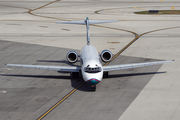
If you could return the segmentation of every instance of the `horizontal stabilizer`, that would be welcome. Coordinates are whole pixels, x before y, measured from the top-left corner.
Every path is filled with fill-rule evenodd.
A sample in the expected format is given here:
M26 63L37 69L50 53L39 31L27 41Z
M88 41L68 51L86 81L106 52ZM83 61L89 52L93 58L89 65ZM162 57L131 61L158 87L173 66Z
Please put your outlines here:
M89 24L96 24L105 23L118 22L118 20L89 20ZM86 24L86 20L82 20L80 21L63 21L57 22L55 23L68 24Z

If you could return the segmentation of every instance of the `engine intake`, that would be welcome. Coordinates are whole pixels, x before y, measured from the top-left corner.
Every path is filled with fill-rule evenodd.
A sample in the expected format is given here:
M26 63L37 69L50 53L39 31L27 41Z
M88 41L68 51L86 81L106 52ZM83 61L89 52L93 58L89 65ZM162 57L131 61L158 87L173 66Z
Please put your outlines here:
M66 56L67 61L71 63L74 63L78 61L78 54L74 51L69 51Z
M103 50L100 55L101 59L103 62L107 62L111 61L112 57L112 53L108 50Z

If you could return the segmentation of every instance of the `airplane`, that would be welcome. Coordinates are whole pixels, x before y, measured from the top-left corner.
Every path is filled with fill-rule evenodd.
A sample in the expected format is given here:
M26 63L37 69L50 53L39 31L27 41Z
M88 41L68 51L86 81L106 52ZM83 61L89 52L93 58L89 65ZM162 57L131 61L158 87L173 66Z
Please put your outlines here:
M92 91L95 91L96 89L96 84L100 83L103 77L108 77L108 73L109 71L120 70L124 69L135 68L139 67L148 66L160 64L167 63L174 61L175 60L163 61L148 62L140 63L124 64L114 65L102 66L101 61L106 62L110 62L112 59L112 55L111 51L107 50L103 50L100 55L98 53L96 49L96 48L91 45L90 44L90 40L89 25L92 24L109 23L114 22L118 22L118 20L89 20L88 16L86 19L87 20L75 21L65 21L57 22L55 23L68 24L85 24L87 29L87 45L85 45L82 49L80 53L80 55L78 55L76 51L69 51L66 56L66 58L69 63L73 63L77 62L79 57L80 57L80 66L59 66L39 65L32 65L12 64L6 64L4 65L16 67L31 68L48 70L52 70L60 72L67 72L71 73L72 77L79 77L80 73L81 74L84 81L90 85L91 85Z

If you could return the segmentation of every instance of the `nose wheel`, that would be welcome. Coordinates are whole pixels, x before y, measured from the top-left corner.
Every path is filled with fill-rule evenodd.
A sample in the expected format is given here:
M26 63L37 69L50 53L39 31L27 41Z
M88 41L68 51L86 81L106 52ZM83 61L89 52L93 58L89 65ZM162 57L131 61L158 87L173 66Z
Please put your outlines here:
M91 85L91 89L94 93L96 90L96 85Z

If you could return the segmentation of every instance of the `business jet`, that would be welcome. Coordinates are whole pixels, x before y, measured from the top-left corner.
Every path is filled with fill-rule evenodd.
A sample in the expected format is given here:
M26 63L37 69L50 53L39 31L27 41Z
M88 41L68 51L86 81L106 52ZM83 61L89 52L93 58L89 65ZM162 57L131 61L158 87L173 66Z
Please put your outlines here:
M87 20L77 21L67 21L57 22L55 23L68 24L85 24L87 29L87 45L84 46L81 51L79 56L76 51L69 51L66 56L67 61L70 63L74 63L78 61L78 58L80 58L80 66L59 66L39 65L32 65L12 64L5 64L8 66L18 67L31 68L48 70L52 70L60 72L67 72L71 73L72 77L77 77L81 74L84 81L90 85L91 85L92 90L95 91L96 89L96 84L100 83L103 77L108 77L108 71L120 70L125 69L140 67L154 65L172 62L174 60L166 61L160 61L150 62L140 63L124 64L114 65L102 66L101 61L101 60L104 62L110 62L112 59L112 53L108 50L103 50L100 55L98 53L96 49L96 48L91 45L90 44L90 40L89 25L92 24L106 23L115 22L119 22L115 20L89 20L88 16L86 19Z

